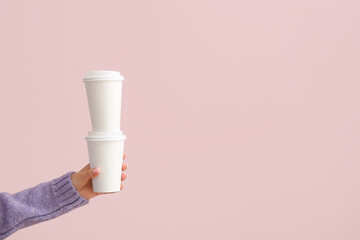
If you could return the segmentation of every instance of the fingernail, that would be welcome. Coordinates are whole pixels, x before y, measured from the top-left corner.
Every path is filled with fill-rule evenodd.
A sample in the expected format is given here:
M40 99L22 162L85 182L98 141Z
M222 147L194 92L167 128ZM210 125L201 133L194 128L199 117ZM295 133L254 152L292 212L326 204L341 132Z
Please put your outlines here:
M99 168L94 168L92 171L93 174L95 174L99 173Z

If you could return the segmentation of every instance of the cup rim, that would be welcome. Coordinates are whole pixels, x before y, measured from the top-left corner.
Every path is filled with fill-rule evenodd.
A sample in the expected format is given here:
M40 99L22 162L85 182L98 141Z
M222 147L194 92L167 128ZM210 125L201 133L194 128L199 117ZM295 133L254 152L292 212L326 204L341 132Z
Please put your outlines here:
M125 136L121 130L120 131L112 132L100 132L90 131L88 132L88 136L86 137L85 138L86 141L117 141L126 140L126 134Z
M84 83L85 82L94 81L109 81L111 80L120 81L124 80L124 78L122 75L121 77L111 78L94 78L96 77L92 78L83 78Z
M124 80L124 78L119 71L107 70L92 70L87 72L85 78L84 76L83 81L98 81L115 80Z

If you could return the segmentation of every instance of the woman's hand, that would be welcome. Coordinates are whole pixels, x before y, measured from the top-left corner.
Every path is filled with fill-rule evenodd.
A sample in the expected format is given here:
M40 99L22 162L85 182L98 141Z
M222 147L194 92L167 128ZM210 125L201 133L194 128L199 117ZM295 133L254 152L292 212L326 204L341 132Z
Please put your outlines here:
M90 169L90 164L87 164L85 167L78 172L72 174L71 176L71 180L73 185L80 195L89 200L90 199L94 197L106 193L97 193L93 192L93 188L91 179L94 178L100 174L100 170L101 169L97 168ZM126 173L122 173L121 177L121 181L123 181L126 179L127 175ZM122 167L122 171L125 171L127 168L127 164L123 163ZM123 159L127 158L126 157L126 154L124 152ZM122 190L124 186L122 183L120 189Z

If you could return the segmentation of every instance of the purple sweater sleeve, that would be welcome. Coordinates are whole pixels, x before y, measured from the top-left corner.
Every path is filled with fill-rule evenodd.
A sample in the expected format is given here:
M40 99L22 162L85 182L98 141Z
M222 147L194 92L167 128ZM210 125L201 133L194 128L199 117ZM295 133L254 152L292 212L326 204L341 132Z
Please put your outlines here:
M71 174L75 172L68 172L62 176L51 181L42 183L36 186L14 194L10 194L6 192L0 194L0 240L4 239L18 230L35 224L55 218L74 209L89 203L89 201L80 195L73 186L71 180Z

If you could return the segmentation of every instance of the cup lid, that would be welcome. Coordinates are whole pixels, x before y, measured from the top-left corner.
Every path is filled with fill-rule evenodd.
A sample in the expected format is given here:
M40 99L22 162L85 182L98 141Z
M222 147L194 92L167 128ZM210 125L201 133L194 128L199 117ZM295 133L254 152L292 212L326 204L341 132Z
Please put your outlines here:
M104 70L93 70L87 72L85 78L84 77L83 81L93 81L112 80L124 80L124 78L125 77L121 76L120 72L116 71Z
M87 141L108 141L113 140L111 141L118 140L124 140L126 139L126 135L124 135L122 131L112 132L101 132L89 131L88 134L87 138L86 136L85 139Z

